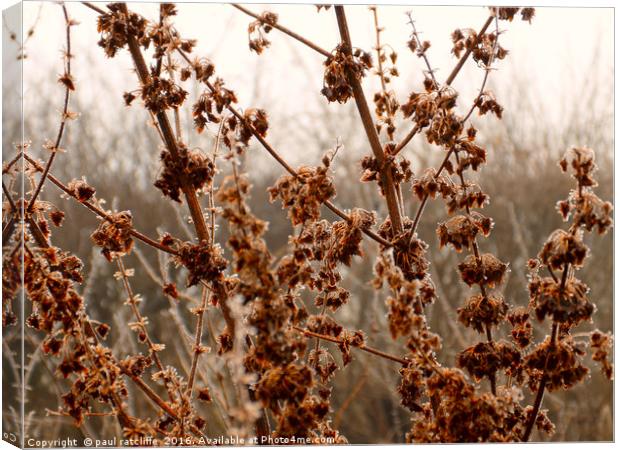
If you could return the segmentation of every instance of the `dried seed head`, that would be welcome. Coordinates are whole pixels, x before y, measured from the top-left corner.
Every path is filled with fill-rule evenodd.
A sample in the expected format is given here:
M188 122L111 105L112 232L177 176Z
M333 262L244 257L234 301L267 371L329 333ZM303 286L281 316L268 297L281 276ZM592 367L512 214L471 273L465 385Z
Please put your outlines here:
M470 217L462 215L457 215L452 217L445 222L439 224L436 232L440 241L440 248L450 243L457 252L461 252L463 248L470 248L479 230L479 229Z
M181 264L188 270L187 287L198 284L201 280L218 283L222 281L223 273L227 265L226 259L221 254L220 246L213 246L206 241L203 241L197 245L187 242L180 246L178 250L179 255L178 258Z
M278 14L266 11L261 14L260 18L250 23L248 27L249 46L251 50L260 55L263 51L263 50L269 47L271 43L266 37L266 33L267 35L277 23Z
M528 287L530 295L530 303L536 314L537 319L541 321L548 315L555 321L560 323L564 323L570 326L575 326L580 323L590 319L595 310L595 306L590 302L587 296L588 288L584 283L573 277L569 278L564 285L550 277L545 277L533 276L530 280Z
M132 227L132 216L130 211L123 211L121 212L112 214L109 216L111 220L103 220L95 232L91 233L91 238L96 245L102 247L102 253L110 262L115 255L124 255L130 252L133 246L133 240L131 235Z
M76 199L81 202L87 202L93 197L95 193L95 189L88 185L84 179L79 179L81 180L74 179L67 184L67 187L71 194Z
M487 253L482 255L479 260L475 255L468 255L463 262L459 264L458 268L462 279L468 286L475 284L483 285L492 288L502 283L503 279L509 265L502 262L492 254Z
M163 166L163 169L154 184L166 196L177 202L181 202L180 196L183 186L183 180L195 189L199 190L203 188L211 182L215 173L214 165L211 159L207 158L201 150L197 149L189 150L186 146L181 144L178 148L178 158L173 157L171 153L167 150L163 150L160 155Z
M566 151L564 156L559 163L562 170L566 173L570 168L572 171L572 175L581 187L595 187L597 184L593 178L593 174L597 169L595 162L595 155L592 149L585 147L573 147Z
M471 297L465 302L465 305L457 310L459 321L467 327L470 327L480 333L485 332L486 328L496 326L503 322L506 317L508 306L502 297L493 295L489 296L484 296L479 294Z
M293 225L297 225L310 221L317 221L320 217L320 208L323 203L335 195L335 188L332 180L328 173L328 167L324 166L314 167L301 166L297 171L297 176L287 175L280 177L274 186L269 188L270 199L272 202L279 198L282 202L283 208L289 209L288 214Z
M340 103L346 103L353 95L353 88L350 83L350 79L358 81L365 76L365 72L373 66L370 54L359 49L351 51L346 44L340 43L324 63L325 68L324 79L324 86L321 92L330 102L338 101Z
M581 267L588 253L588 249L581 239L577 236L571 233L558 229L552 233L544 245L539 255L543 264L547 265L556 270L562 270L565 265L571 265L575 267Z

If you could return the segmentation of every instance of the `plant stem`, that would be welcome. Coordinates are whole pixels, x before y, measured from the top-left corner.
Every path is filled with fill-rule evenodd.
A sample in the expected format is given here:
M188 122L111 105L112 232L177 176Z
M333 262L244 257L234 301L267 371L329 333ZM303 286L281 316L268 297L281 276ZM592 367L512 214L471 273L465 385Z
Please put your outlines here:
M153 342L149 334L143 317L138 307L135 295L131 287L127 273L121 256L117 256L116 259L118 270L119 270L125 291L128 296L128 300L127 301L140 328L145 337L145 341L149 350L151 356L159 371L164 372L164 367ZM164 377L164 382L170 401L174 402L174 393L172 388L168 382L166 382Z
M408 365L411 361L405 358L401 358L387 353L369 346L362 344L362 345L355 347L361 350L392 361L399 363L404 366ZM301 328L302 327L293 326L292 328L297 331L307 336L316 338L338 344L342 344L343 340L330 336L317 333Z
M201 304L196 314L198 317L196 327L194 342L193 354L191 367L186 390L188 398L191 399L198 362L200 356L202 352L201 348L204 318L204 313L207 307L210 294L205 287L203 287Z
M199 240L209 242L209 233L197 196L195 188L189 182L184 174L179 174L180 182ZM140 80L143 85L148 85L151 81L148 69L136 38L136 37L128 33L127 38L127 44L138 75ZM165 111L160 111L155 114L164 139L164 143L174 160L180 162L180 156L177 142L168 117ZM129 12L126 4L122 4L122 10L128 16Z
M124 374L129 377L144 394L157 406L174 420L177 422L181 422L181 420L175 411L154 391L139 377L136 376L127 371L123 371ZM208 439L194 424L190 424L190 430L197 436L203 439Z
M155 248L176 256L179 255L177 251L154 240L132 228L130 232L131 235L145 243ZM111 216L91 202L79 202L88 209L109 222L114 222ZM49 172L47 178L55 185L72 198L77 199L71 190L64 184L50 173ZM25 153L23 158L39 171L43 170L42 166Z
M70 89L68 84L65 84L64 103L61 122L59 127L54 145L51 149L51 153L40 180L33 193L26 209L26 213L29 214L33 211L36 200L45 182L60 146L68 118L68 107L70 95ZM71 31L70 33L71 24L65 4L61 4L66 26L66 39L65 70L63 76L69 77L69 83L71 76Z
M290 36L324 56L328 57L332 54L312 42L289 29L283 26L278 23L273 24L269 23L269 26L278 30ZM249 10L238 4L233 4L231 5L246 14L264 23L263 18L259 15Z
M539 411L544 397L545 389L547 381L547 375L543 373L536 396L533 408L532 414L527 424L523 437L522 442L528 442Z
M465 52L456 65L448 77L445 82L446 85L450 86L462 68L472 51L472 49L470 46ZM489 16L483 26L480 30L477 35L477 39L480 40L492 22L495 16L494 14Z
M396 185L392 176L391 165L385 163L385 156L374 124L372 118L368 104L360 82L353 76L349 72L348 76L349 82L353 89L355 101L370 145L374 155L378 163L381 168L380 172L381 184L385 195L392 227L393 236L398 236L403 230L402 218L400 212L397 195ZM343 5L336 5L335 8L341 39L345 46L345 52L352 58L352 47L351 40Z

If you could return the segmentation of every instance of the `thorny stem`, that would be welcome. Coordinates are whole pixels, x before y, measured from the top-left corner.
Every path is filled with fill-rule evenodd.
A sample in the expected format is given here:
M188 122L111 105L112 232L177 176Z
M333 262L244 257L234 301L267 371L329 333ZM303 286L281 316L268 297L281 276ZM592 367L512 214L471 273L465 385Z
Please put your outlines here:
M404 366L408 365L411 361L405 358L401 358L387 353L369 346L362 344L362 345L355 347L361 350L392 361L397 362ZM342 344L344 341L340 339L330 336L317 333L301 328L302 327L293 326L292 328L297 331L307 336L316 338L338 344Z
M154 240L132 228L130 230L130 234L139 240L155 248L176 256L179 256L177 251ZM113 223L112 217L103 210L91 202L78 202L102 218L112 223ZM71 190L64 184L50 173L49 172L47 178L60 189L72 198L77 199ZM24 152L23 156L29 163L39 171L43 170L42 166L35 160L26 154Z
M331 53L323 49L317 45L312 42L289 29L283 26L278 23L273 24L269 23L270 26L288 35L314 50L322 55L327 57L331 56ZM263 22L263 18L259 15L249 10L238 4L233 4L231 5L246 14L262 22Z
M386 159L375 127L372 118L368 104L360 82L354 77L348 74L349 83L352 86L356 103L367 137L375 158L381 168L380 173L381 184L384 191L390 217L393 235L397 236L402 232L403 228L396 187L392 174L391 165L386 164ZM352 44L343 5L336 5L335 8L341 39L345 46L345 52L352 58Z
M32 196L26 209L26 213L31 213L34 207L37 198L44 184L56 156L60 149L60 146L68 118L68 109L70 94L70 90L69 83L71 83L71 32L70 34L71 24L65 4L63 2L62 6L66 27L66 39L65 70L63 77L69 78L65 84L64 104L62 114L62 118L54 145L50 150L52 152L37 186Z
M144 335L144 338L150 353L159 371L164 372L164 366L159 357L158 352L149 334L146 326L146 322L139 309L137 304L136 297L131 287L128 275L121 256L116 256L117 267L120 273L124 288L128 297L127 301L136 319L136 323L139 325L140 329ZM174 401L174 394L169 382L168 383L164 377L164 382L168 394L171 401Z

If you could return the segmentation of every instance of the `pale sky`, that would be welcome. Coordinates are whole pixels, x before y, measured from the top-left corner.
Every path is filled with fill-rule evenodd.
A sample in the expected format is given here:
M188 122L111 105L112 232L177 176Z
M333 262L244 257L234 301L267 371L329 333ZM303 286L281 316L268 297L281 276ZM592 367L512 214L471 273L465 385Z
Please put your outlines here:
M500 44L510 51L508 58L497 65L498 72L491 75L490 86L499 91L510 90L516 76L528 82L528 94L545 98L547 106L545 113L550 119L562 117L562 99L582 96L584 82L602 83L609 90L610 96L602 100L612 102L613 70L613 8L539 7L531 25L518 19L513 22L500 21ZM215 63L216 71L238 95L240 107L264 107L276 118L285 119L288 115L308 110L307 99L317 95L322 86L322 56L276 30L268 35L273 45L260 56L248 50L247 26L253 19L228 5L179 3L175 22L184 37L198 39L197 55L206 55ZM387 6L379 6L379 21L386 30L382 35L383 42L392 46L399 54L400 76L392 86L402 102L413 88L420 89L422 61L405 48L411 31L404 12L411 11L422 37L433 42L428 56L440 79L445 79L457 60L450 53L452 31L457 28L480 28L488 15L487 7ZM70 15L81 23L73 31L74 74L80 95L94 96L103 109L109 102L122 103L122 93L136 88L137 84L127 52L111 60L104 57L102 49L97 46L96 13L78 3L67 3ZM40 21L27 49L28 57L24 65L26 98L35 109L37 96L28 96L28 89L39 85L35 82L61 70L60 50L64 45L62 11L56 3L47 2L42 5ZM269 10L279 14L279 22L328 50L334 49L339 37L333 10L317 12L314 5L255 5L247 6L254 12ZM346 6L354 46L369 50L375 45L372 16L367 6ZM470 62L454 84L464 98L474 98L483 73ZM130 7L152 19L159 17L157 3L134 3ZM41 6L41 2L24 2L25 30L29 27ZM104 93L96 80L103 76L111 82ZM364 82L370 87L377 82L376 77L370 77ZM336 110L340 105L329 105Z

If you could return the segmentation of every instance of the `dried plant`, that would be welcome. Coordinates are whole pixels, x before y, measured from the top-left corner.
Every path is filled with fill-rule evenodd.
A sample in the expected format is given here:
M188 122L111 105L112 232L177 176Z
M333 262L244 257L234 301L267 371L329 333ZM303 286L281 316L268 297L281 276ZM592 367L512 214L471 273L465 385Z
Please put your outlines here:
M483 189L487 150L478 142L474 113L502 118L503 108L486 85L495 64L509 55L500 42L500 21L533 20L534 9L492 7L481 30L458 29L451 35L456 65L443 82L430 64L430 41L423 41L411 14L408 47L425 68L423 85L401 102L389 84L399 74L397 53L382 41L379 10L371 6L376 46L366 51L353 46L344 6L334 6L340 39L331 51L323 49L282 25L279 15L233 6L254 19L248 25L249 49L268 58L270 42L281 32L325 57L323 86L315 93L334 103L354 102L371 152L360 161L360 182L376 186L376 195L386 203L387 217L357 205L344 210L334 204L337 148L327 151L317 165L292 168L266 139L272 126L265 110L240 106L235 92L218 76L215 62L193 54L196 43L174 27L175 5L162 3L157 20L141 17L122 2L99 6L83 3L98 15L99 48L111 59L127 50L135 66L136 84L123 96L130 115L143 106L161 143L160 168L152 183L167 199L184 206L191 217L193 236L188 240L163 231L153 238L134 228L134 212L109 209L83 175L66 183L53 176L54 163L62 159L63 134L76 114L69 110L71 95L78 85L72 76L71 29L76 23L61 4L66 27L63 74L59 78L65 96L56 141L45 144L50 156L43 162L31 156L27 143L19 144L16 157L3 165L3 185L3 328L16 325L15 306L22 286L30 314L26 320L58 377L67 381L53 415L70 416L77 428L87 427L91 416L116 420L127 443L146 445L204 445L211 442L215 425L204 413L213 411L229 434L256 443L347 443L338 428L343 412L332 409L332 381L361 352L389 362L401 379L393 389L411 414L410 430L402 439L408 442L444 442L529 441L534 428L551 435L555 427L543 408L545 392L571 388L587 379L586 354L600 364L603 375L612 379L611 333L575 331L580 324L593 320L596 307L577 271L589 261L586 234L610 230L612 205L595 195L595 152L585 147L570 148L559 166L573 177L577 186L556 206L569 228L551 231L539 254L528 261L530 304L514 305L501 294L510 266L485 248L495 222L481 211L491 199ZM128 321L119 325L95 321L78 286L83 280L81 259L52 244L52 229L72 226L58 202L42 201L39 194L50 183L101 219L90 236L124 293ZM453 361L441 361L442 336L430 328L428 309L440 296L431 277L428 244L417 233L428 199L442 199L447 213L436 229L438 244L462 255L455 272L472 291L457 312L459 324L480 334L479 340L466 343ZM374 257L362 245L365 238L378 248L372 275L363 280L387 306L387 329L377 331L400 343L401 351L396 355L369 344L369 330L348 329L338 321L338 313L357 301L342 281L354 260ZM255 215L249 205L252 173L242 173L240 163L253 139L286 170L269 190L270 199L285 209L293 229L285 252L276 254L264 238L269 224ZM160 272L144 263L180 333L168 341L154 333L134 286L135 270L126 266L127 257L146 245L160 253ZM405 154L417 134L445 154L439 168L416 169ZM484 74L476 97L467 103L452 85L468 58L473 60ZM181 111L189 111L196 135L208 130L216 136L211 152L189 147L183 131ZM125 330L133 342L120 351L105 344L108 335ZM361 83L375 75L381 88L373 94L374 116ZM180 350L184 363L172 366L165 359L167 346ZM15 182L21 170L32 189L22 196ZM156 410L127 406L138 394ZM536 336L534 322L548 322L550 335ZM178 312L185 303L192 316L192 331ZM193 100L187 86L193 82L203 91ZM405 202L418 205L414 217L406 215ZM224 324L217 330L211 316L222 316ZM329 221L325 208L340 218Z

